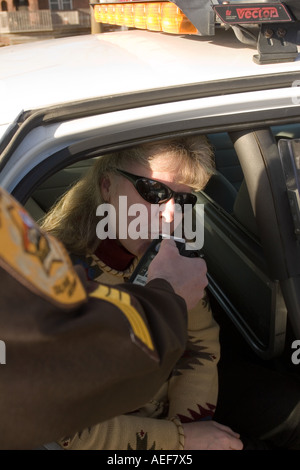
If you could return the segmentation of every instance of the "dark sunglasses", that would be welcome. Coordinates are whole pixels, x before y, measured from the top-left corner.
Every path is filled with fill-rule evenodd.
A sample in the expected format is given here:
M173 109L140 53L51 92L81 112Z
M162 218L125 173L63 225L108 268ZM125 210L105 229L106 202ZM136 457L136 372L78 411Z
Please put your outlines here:
M129 180L134 186L143 199L152 204L161 204L166 202L172 198L174 198L175 203L180 205L183 210L185 204L195 205L197 201L197 196L191 193L179 192L174 191L164 184L156 180L151 179L144 177L135 175L130 173L123 170L117 169L117 171Z

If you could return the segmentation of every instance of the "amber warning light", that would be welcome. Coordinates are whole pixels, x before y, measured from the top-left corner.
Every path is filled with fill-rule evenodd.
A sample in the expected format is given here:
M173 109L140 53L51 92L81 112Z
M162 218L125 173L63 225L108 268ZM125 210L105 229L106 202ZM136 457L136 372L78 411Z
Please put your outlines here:
M94 15L96 22L142 29L147 29L153 31L161 31L176 34L197 34L198 30L176 5L168 2L138 3L130 2L117 3L94 5Z
M264 3L260 4L231 4L213 6L214 10L223 23L234 24L257 23L276 22L286 22L293 21L289 13L284 5L280 3L268 4Z

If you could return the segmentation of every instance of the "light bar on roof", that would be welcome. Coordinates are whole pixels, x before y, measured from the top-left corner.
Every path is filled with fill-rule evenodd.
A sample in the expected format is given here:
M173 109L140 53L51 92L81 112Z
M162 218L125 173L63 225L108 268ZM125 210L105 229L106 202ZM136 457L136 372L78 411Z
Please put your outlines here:
M106 3L94 5L94 15L96 22L104 23L114 25L132 27L140 29L148 29L154 31L159 31L176 34L197 34L197 29L178 7L174 3L166 1L164 2L142 2L129 1L131 2L111 3Z
M260 64L294 61L298 56L298 37L300 33L300 0L236 0L232 2L227 0L144 0L98 0L92 4L96 22L169 33L208 36L214 36L217 28L230 26L239 41L257 48L259 54L252 57L254 61Z

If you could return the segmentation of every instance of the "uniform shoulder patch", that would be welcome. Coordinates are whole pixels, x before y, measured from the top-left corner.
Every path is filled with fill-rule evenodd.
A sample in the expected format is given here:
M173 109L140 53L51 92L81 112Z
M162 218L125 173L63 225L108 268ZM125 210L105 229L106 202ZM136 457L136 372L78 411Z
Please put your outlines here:
M131 340L135 343L157 362L159 359L152 340L150 332L145 322L140 314L131 303L130 295L127 293L106 285L99 285L89 296L104 300L116 306L127 319L130 329Z
M0 266L26 287L36 294L48 300L61 308L71 308L84 302L87 298L86 292L78 276L64 247L57 239L41 230L23 207L10 195L4 189L0 187Z

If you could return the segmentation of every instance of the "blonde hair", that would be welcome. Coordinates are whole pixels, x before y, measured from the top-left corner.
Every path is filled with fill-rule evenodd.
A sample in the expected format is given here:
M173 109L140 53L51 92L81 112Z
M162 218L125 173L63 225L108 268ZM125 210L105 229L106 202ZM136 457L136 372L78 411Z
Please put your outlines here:
M96 216L96 209L103 201L100 189L100 182L105 175L116 173L117 168L126 170L129 166L133 168L137 163L149 168L154 164L154 160L159 157L160 171L166 170L176 172L176 182L188 185L194 190L198 191L204 188L214 171L214 158L213 151L205 136L189 136L142 144L100 157L83 178L62 196L41 221L42 228L57 237L71 253L81 255L94 252L99 242L96 233L96 226L99 221Z

